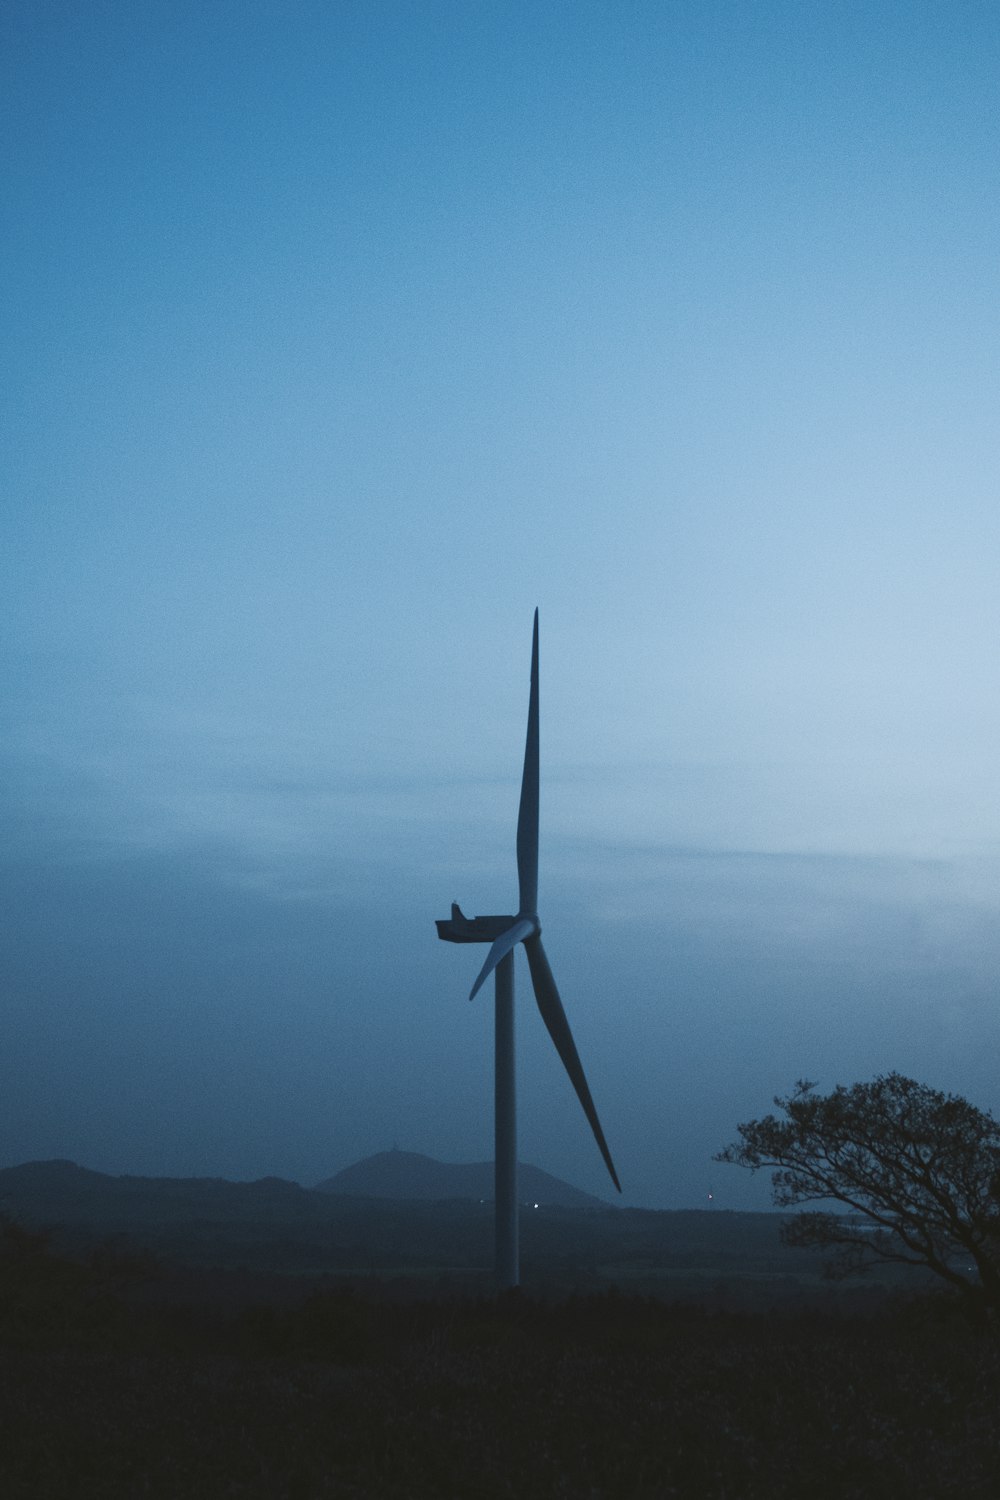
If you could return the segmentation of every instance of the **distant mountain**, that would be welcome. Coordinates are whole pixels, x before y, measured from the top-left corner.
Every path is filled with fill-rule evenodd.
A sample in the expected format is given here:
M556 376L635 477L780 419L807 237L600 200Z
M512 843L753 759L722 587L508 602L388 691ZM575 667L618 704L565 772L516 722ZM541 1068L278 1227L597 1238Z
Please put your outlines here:
M106 1175L64 1160L26 1163L0 1171L0 1213L8 1212L36 1223L46 1221L129 1229L143 1223L179 1223L210 1219L253 1222L278 1216L296 1218L315 1217L314 1196L295 1183L272 1177L250 1182L233 1182L216 1178L156 1178Z
M112 1231L136 1231L145 1226L178 1227L201 1223L258 1225L327 1224L357 1215L348 1199L378 1200L386 1209L393 1203L493 1202L493 1163L449 1164L419 1154L394 1150L376 1155L350 1166L311 1190L275 1176L239 1183L219 1178L161 1178L104 1174L65 1160L35 1161L0 1170L0 1210L30 1223L59 1223ZM606 1209L608 1204L530 1165L522 1163L518 1174L522 1202L568 1209Z
M446 1163L421 1154L394 1149L374 1155L352 1165L316 1185L315 1191L331 1194L413 1201L438 1201L453 1200L492 1201L494 1196L494 1167L492 1162L464 1163ZM521 1163L519 1167L519 1196L522 1202L557 1207L606 1209L607 1203L529 1164Z

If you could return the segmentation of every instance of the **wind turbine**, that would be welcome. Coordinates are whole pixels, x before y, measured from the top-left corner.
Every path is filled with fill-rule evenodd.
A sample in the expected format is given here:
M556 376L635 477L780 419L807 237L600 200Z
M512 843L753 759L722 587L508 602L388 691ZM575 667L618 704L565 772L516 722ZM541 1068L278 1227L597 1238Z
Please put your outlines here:
M537 1006L582 1106L615 1187L622 1191L551 970L542 945L538 906L539 758L538 611L534 614L528 720L517 829L516 848L520 906L516 915L466 917L453 902L450 919L436 921L439 939L457 943L491 943L490 950L469 995L472 1000L491 973L495 973L495 1229L496 1277L499 1288L517 1287L519 1277L513 951L520 944L524 945Z

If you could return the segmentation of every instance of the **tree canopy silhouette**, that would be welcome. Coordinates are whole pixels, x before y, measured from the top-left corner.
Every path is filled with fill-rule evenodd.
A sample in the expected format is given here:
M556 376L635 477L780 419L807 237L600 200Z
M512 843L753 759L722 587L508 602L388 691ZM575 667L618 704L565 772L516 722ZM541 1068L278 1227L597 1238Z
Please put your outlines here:
M785 1208L807 1203L838 1203L854 1212L808 1211L791 1220L782 1231L787 1244L834 1247L833 1274L862 1271L874 1261L891 1261L926 1267L964 1295L969 1310L979 1314L1000 1308L1000 1123L960 1096L946 1094L894 1072L823 1095L809 1081L799 1081L790 1096L773 1100L786 1118L771 1115L738 1126L739 1139L717 1154L716 1159L755 1170L773 1167L774 1205Z

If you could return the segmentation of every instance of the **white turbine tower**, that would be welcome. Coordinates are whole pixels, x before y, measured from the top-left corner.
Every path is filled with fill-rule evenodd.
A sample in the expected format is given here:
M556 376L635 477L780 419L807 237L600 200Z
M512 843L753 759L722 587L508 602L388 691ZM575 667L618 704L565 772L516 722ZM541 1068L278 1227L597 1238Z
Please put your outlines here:
M528 721L516 840L520 908L516 915L465 917L456 903L450 919L436 921L439 939L459 943L491 943L491 948L470 993L471 1001L490 974L495 972L495 1191L496 1279L501 1289L519 1285L519 1271L513 950L523 942L538 1008L576 1092L616 1189L622 1191L543 945L537 907L539 808L538 610L534 616Z

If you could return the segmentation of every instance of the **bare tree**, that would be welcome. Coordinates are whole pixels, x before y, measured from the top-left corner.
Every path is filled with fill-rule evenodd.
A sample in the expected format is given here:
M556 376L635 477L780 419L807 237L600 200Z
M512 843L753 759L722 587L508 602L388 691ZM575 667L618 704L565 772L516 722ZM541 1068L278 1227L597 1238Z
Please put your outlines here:
M968 1311L978 1318L1000 1307L1000 1123L959 1096L945 1094L894 1072L822 1096L812 1082L800 1081L789 1096L774 1101L786 1118L770 1116L738 1126L739 1139L717 1155L716 1159L755 1170L773 1167L774 1205L786 1208L808 1203L839 1203L854 1213L809 1210L788 1222L782 1234L787 1244L834 1247L833 1274L852 1274L879 1260L926 1267L962 1294Z

